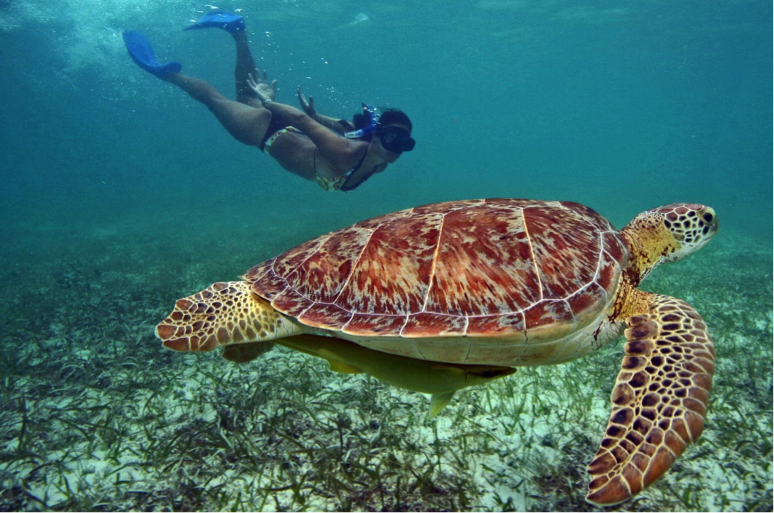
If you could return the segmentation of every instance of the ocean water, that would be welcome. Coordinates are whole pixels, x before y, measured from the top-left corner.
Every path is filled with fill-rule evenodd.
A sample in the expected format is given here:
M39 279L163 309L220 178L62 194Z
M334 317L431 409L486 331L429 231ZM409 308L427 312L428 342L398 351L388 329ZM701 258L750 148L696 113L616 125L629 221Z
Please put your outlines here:
M359 375L333 374L325 362L281 348L240 367L211 354L190 356L164 351L152 330L179 299L218 281L234 279L255 264L320 234L381 214L423 204L463 198L512 197L577 201L592 207L620 227L644 209L684 200L712 205L720 220L720 234L690 260L658 269L642 288L686 299L702 314L715 340L718 361L704 434L662 479L621 510L772 510L772 4L763 0L686 2L528 2L517 0L391 2L274 0L218 4L225 11L243 10L256 59L279 84L278 100L296 105L295 87L301 85L323 114L348 118L364 103L403 109L413 120L416 148L352 193L328 192L287 172L260 151L233 141L204 107L134 65L123 46L121 31L137 28L152 41L160 59L181 61L183 70L233 95L234 47L223 30L181 31L211 6L187 1L0 0L0 91L4 99L0 129L0 394L0 509L111 510L121 509L348 510L584 510L585 466L594 457L609 414L609 397L621 359L621 342L569 365L525 369L487 386L463 391L434 422L426 419L427 399Z

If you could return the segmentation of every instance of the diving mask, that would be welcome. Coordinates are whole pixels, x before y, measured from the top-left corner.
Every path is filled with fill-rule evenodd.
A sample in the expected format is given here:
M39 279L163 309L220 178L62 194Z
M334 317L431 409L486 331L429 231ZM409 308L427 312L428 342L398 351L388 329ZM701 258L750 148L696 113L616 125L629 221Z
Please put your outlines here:
M382 146L387 150L394 153L400 153L413 150L415 146L415 141L406 129L396 126L388 126L384 127L377 125L376 133L379 137Z

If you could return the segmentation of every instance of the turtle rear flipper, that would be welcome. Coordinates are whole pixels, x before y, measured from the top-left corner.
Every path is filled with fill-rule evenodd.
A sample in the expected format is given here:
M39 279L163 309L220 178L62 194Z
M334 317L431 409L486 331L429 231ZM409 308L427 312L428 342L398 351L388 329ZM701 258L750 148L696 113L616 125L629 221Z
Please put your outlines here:
M587 469L592 476L587 497L589 502L601 505L617 504L632 497L664 474L691 443L696 441L701 434L714 372L715 352L713 343L705 324L697 312L685 302L668 296L643 293L648 305L648 313L627 318L625 355L612 395L613 408L606 432L597 455Z
M167 348L179 351L209 351L219 346L272 340L299 334L305 331L301 326L275 310L269 302L251 292L250 283L242 281L233 282L219 282L192 296L178 300L172 313L156 326L156 334Z

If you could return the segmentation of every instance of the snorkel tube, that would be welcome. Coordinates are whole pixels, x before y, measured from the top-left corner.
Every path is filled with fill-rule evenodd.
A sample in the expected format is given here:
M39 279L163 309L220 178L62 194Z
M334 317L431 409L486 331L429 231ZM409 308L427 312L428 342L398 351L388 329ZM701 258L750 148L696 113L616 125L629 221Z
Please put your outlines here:
M370 107L364 103L362 103L363 113L368 124L367 126L358 130L345 133L344 135L346 138L355 139L361 138L375 131L378 122L379 116L376 112L376 107Z

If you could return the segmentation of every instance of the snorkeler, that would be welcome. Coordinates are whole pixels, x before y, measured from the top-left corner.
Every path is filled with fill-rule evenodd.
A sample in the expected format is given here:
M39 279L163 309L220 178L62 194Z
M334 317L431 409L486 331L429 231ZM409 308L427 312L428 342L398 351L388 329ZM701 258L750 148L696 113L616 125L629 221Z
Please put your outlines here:
M206 14L186 30L214 27L224 29L232 35L236 43L237 59L235 72L237 101L229 100L206 81L181 74L182 67L178 62L159 63L148 40L138 31L126 31L122 36L131 57L142 68L159 78L175 85L208 108L235 139L247 145L255 146L271 156L285 169L308 180L316 181L325 190L351 191L398 159L403 152L412 150L416 142L411 137L412 123L406 114L397 109L384 109L379 116L375 109L364 106L362 114L355 114L352 123L317 114L312 98L307 99L298 87L297 92L303 111L274 101L276 94L276 80L268 83L265 70L262 74L256 67L249 46L244 20L241 16L216 11Z

